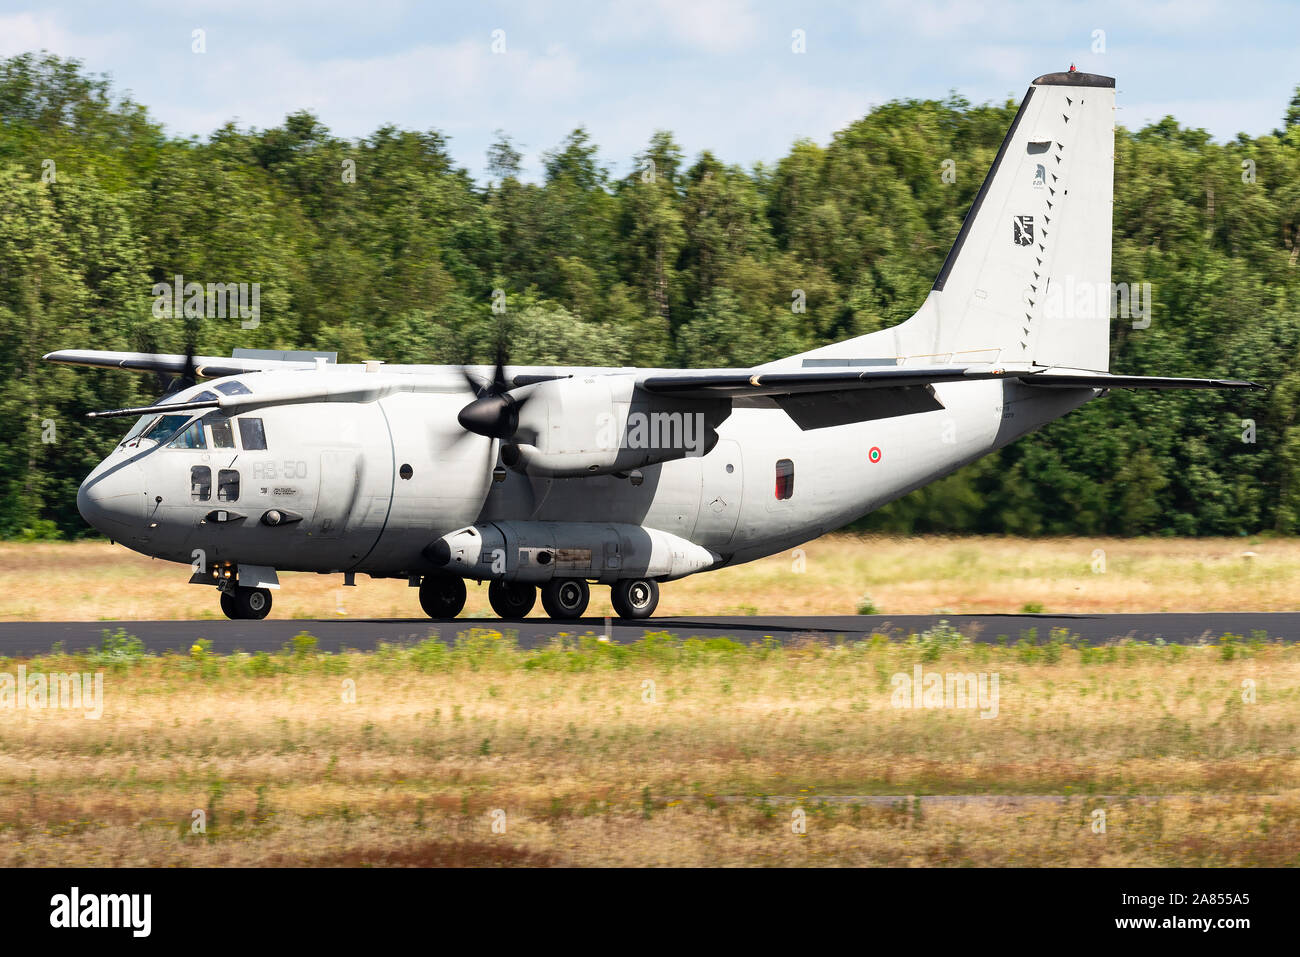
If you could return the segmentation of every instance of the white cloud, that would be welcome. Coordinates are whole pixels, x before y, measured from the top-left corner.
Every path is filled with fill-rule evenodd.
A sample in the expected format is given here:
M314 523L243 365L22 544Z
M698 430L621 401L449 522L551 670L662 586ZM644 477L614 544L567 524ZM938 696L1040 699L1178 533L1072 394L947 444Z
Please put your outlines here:
M628 44L668 40L678 49L720 55L733 54L752 47L761 34L759 19L748 0L619 0L593 13L586 31L595 44Z
M81 35L68 30L52 15L24 12L0 17L0 57L8 57L27 52L37 52L44 49L65 57L70 56L88 60L109 58L123 48L126 37L118 31L97 35Z
M287 113L304 108L319 113L328 126L347 136L365 135L386 121L404 125L451 126L468 120L492 129L492 117L504 102L527 110L568 100L585 89L576 61L558 46L540 55L509 48L505 54L492 54L488 36L481 42L466 40L444 45L421 45L396 53L361 58L339 57L309 61L278 45L243 46L232 56L210 37L207 54L177 53L161 66L178 79L174 95L150 106L158 117L176 130L203 134L228 119L239 117L244 124L265 127L278 124ZM196 114L194 103L204 105Z

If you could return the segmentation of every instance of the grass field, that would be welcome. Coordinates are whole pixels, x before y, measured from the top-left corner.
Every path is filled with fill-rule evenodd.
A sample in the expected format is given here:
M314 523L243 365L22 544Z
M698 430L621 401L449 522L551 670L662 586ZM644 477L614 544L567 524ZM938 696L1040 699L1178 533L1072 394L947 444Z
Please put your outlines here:
M101 654L0 662L0 673L101 671L105 710L97 721L70 710L0 708L0 866L55 865L1300 865L1300 646L1235 639L1199 646L1074 647L1059 634L1007 646L977 645L941 630L900 643L877 638L847 645L750 646L650 636L630 647L577 638L525 652L497 632L476 632L368 654L319 655L307 636L277 655L215 657L199 646L188 656L144 657L128 638L110 642ZM984 675L989 694L979 707L897 707L915 700L898 687L919 665L923 673Z
M1292 610L1300 606L1300 539L1116 539L896 538L831 535L805 545L801 553L787 552L750 564L665 584L658 612L661 616L715 614L853 614L865 594L882 613L1017 612L1027 609L1061 613L1166 611ZM99 620L221 617L213 589L187 584L188 567L155 561L106 542L0 545L0 620ZM274 617L420 617L417 595L403 581L359 579L357 588L342 588L341 576L287 573L275 598ZM471 586L465 615L491 617L485 587ZM607 589L594 587L591 614L610 614Z

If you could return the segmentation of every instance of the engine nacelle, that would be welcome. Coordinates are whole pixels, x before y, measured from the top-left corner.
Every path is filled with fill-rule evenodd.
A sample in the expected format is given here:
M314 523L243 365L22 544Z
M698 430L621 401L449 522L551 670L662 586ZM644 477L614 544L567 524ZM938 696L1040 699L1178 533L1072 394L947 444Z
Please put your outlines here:
M706 454L718 441L716 429L731 412L730 400L687 400L664 397L636 390L634 375L573 377L571 378L542 383L531 390L521 411L514 441L502 446L502 459L508 467L538 476L569 477L625 472L660 462Z
M467 578L531 582L544 582L556 578L577 578L610 582L625 578L649 578L664 580L681 577L710 567L722 559L718 554L675 535L656 529L621 523L527 522L489 522L456 530L425 547L423 554L432 565Z

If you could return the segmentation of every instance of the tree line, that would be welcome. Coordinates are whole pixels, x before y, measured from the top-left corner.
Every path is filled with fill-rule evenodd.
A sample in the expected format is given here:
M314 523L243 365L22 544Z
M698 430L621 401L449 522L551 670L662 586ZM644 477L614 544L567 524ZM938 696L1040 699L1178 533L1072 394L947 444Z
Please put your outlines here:
M706 151L689 160L669 131L655 132L626 175L613 176L584 128L575 129L544 155L540 182L525 180L518 148L502 133L490 150L485 185L455 164L444 134L384 126L356 141L333 136L311 112L293 113L272 130L221 126L206 139L170 137L146 110L72 59L25 53L0 64L0 537L57 537L87 533L74 507L77 484L118 439L122 423L87 421L85 410L149 402L161 389L154 377L47 365L39 356L58 347L184 352L185 320L154 316L156 283L258 283L258 319L207 319L197 324L198 352L228 356L232 347L337 350L341 361L490 362L504 314L512 362L652 366L748 366L898 323L922 302L1017 108L1015 103L975 105L962 98L889 101L837 133L826 146L801 139L774 165L736 166ZM1300 87L1274 132L1221 143L1172 119L1116 134L1113 277L1152 288L1149 319L1112 322L1112 369L1130 374L1250 377L1271 386L1265 394L1117 393L865 519L861 527L902 532L1215 535L1297 531L1300 522Z

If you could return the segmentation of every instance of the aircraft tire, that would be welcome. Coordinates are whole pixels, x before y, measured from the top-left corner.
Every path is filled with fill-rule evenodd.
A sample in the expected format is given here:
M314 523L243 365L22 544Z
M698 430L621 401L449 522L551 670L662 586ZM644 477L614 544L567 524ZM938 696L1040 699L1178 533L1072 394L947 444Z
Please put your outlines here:
M590 597L590 588L584 579L566 578L554 579L543 586L541 590L541 599L544 608L551 619L560 620L572 620L580 618L586 611Z
M244 620L260 620L266 618L272 608L272 597L270 591L264 588L256 588L238 587L234 593L233 603L237 618Z
M658 583L651 579L624 579L616 581L611 588L611 602L618 616L625 619L647 619L655 612L659 598L659 590Z
M517 582L492 581L489 586L488 595L490 606L502 619L513 620L524 618L536 603L537 589L533 585Z
M419 589L419 599L422 609L430 619L448 619L455 618L465 606L467 592L464 580L459 576L444 573L425 575Z
M228 619L237 620L239 616L234 597L232 593L225 591L220 591L220 606L222 611Z

